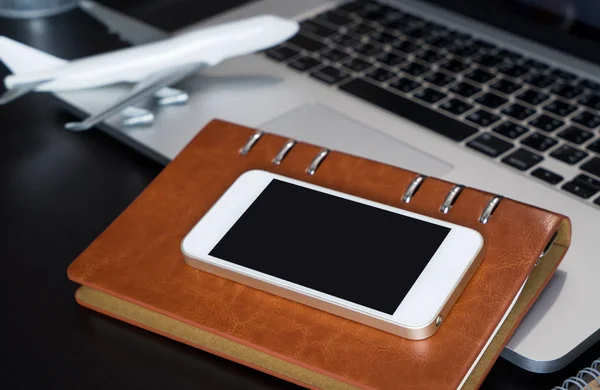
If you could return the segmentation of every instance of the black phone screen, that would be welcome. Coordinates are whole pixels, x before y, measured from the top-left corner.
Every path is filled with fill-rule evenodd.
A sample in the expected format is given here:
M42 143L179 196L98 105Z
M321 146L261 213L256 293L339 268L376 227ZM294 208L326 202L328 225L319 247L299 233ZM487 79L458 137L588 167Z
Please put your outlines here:
M388 314L393 314L450 231L448 228L279 180L273 179L256 199L208 254L212 256Z

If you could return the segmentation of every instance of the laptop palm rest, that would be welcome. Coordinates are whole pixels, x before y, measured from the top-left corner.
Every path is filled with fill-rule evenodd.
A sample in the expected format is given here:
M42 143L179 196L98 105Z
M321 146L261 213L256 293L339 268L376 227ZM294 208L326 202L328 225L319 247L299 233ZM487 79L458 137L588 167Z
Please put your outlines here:
M441 176L448 172L452 169L452 165L416 149L411 146L391 138L380 132L356 121L339 112L321 104L308 104L299 107L272 120L260 126L263 130L289 137L289 138L322 146L333 150L337 150L421 173L430 176Z

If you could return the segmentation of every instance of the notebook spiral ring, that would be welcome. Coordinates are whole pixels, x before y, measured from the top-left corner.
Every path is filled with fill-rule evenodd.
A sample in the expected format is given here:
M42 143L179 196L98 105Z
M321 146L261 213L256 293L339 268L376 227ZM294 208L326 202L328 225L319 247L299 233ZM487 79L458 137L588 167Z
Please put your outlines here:
M500 202L503 198L502 196L496 195L490 201L483 211L481 215L480 214L479 222L483 224L487 224L489 222L490 218Z
M289 139L284 145L277 154L271 162L275 165L280 165L283 160L289 152L295 145L297 141Z
M330 151L327 149L322 149L314 158L309 166L306 170L306 173L310 175L314 175L317 169L322 162L329 153Z
M256 143L262 137L263 133L264 132L258 131L251 136L250 137L244 146L240 149L239 153L242 155L247 155L248 153Z
M402 199L405 203L409 203L414 195L415 195L421 185L425 180L428 177L424 175L419 175L418 177L414 179L408 187L403 196Z
M455 202L458 197L461 193L465 186L461 185L455 185L449 192L441 206L440 210L443 214L447 214L450 210L452 206Z
M592 390L591 384L595 382L600 387L600 358L598 358L588 367L582 369L578 372L576 376L573 376L564 380L562 384L553 388L552 390L568 390L579 389Z

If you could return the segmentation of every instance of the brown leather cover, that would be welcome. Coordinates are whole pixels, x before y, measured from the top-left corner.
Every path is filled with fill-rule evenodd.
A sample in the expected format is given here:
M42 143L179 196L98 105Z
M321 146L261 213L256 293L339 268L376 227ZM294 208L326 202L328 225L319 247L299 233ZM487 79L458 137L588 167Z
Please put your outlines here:
M565 253L570 241L570 221L565 217L508 199L502 200L486 225L477 220L494 195L466 187L447 214L440 213L440 205L454 184L433 178L426 179L409 204L400 200L417 173L333 151L325 159L312 177L305 170L321 148L303 143L296 144L278 167L271 161L288 139L266 133L245 156L238 153L255 130L220 121L213 121L195 137L181 153L147 188L74 262L68 270L69 278L87 287L78 292L77 299L82 304L137 325L309 387L407 389L455 389L464 378L526 280L531 275L521 297L464 387L473 388L479 385L525 313L546 284ZM203 215L242 173L252 169L262 169L473 228L483 234L485 258L436 334L422 341L411 341L197 270L185 264L180 249L181 241ZM544 261L534 268L539 255L557 230L559 235Z

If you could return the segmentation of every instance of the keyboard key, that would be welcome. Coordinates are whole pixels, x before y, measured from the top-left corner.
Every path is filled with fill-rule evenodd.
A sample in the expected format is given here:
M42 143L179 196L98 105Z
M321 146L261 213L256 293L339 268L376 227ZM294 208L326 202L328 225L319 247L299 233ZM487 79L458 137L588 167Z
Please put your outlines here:
M328 49L320 54L321 56L322 57L333 62L338 62L348 57L348 54L340 50L336 49Z
M285 46L279 46L266 51L265 54L268 57L277 61L285 61L293 57L299 53L295 50Z
M600 205L600 197L599 197L595 199L594 204L598 205L599 207Z
M544 114L530 121L529 124L537 128L546 132L551 132L555 130L564 124L564 122Z
M413 27L412 26L407 20L402 20L405 18L401 18L397 20L382 21L377 24L379 24L388 29L392 30L396 32L402 32L406 30L408 30Z
M404 30L403 33L408 36L416 40L417 39L422 39L430 37L431 33L428 29L418 26L420 27L414 27Z
M452 59L440 65L439 67L453 73L460 73L466 69L470 67L464 63L460 61L455 59Z
M354 51L363 55L366 57L370 57L380 53L383 50L378 47L368 43L362 43L364 44L360 44L353 48Z
M447 96L443 93L431 88L425 88L425 89L415 94L414 96L419 99L431 104L435 103L446 97Z
M575 144L581 144L587 141L593 137L592 133L585 131L573 126L570 126L558 134L559 137L571 142Z
M331 41L339 45L340 47L345 48L353 48L353 47L361 44L361 40L357 37L352 35L346 34L337 34L329 38Z
M585 79L584 79L579 82L579 85L583 87L591 90L596 92L600 92L600 83L597 83L597 82Z
M578 115L573 118L572 117L572 121L580 124L591 129L593 129L599 126L600 126L600 117L589 112L585 111Z
M469 83L465 82L461 82L453 86L450 90L450 91L466 98L470 97L475 94L481 91L481 88L475 86Z
M392 67L398 65L402 63L406 60L406 57L400 54L391 52L384 52L380 54L375 58L379 61L384 64Z
M426 127L439 134L458 142L463 140L476 133L477 129L421 105L411 100L381 88L363 80L355 79L341 86L340 89L369 102L383 109L405 118Z
M535 73L524 78L523 81L527 83L535 86L541 88L545 88L555 83L556 80L552 77L543 74Z
M409 15L395 8L387 6L385 6L385 18L379 21L379 23L385 26L386 24L387 23L396 21L401 20Z
M534 90L526 90L526 91L517 96L517 99L521 100L534 106L535 106L549 99L549 96L540 92L538 92Z
M319 61L311 57L301 56L288 63L288 66L300 71L307 71L321 64Z
M537 168L531 172L531 175L548 183L554 185L559 183L564 179L562 176L543 168Z
M345 67L356 72L361 72L366 69L373 65L371 63L366 61L359 58L354 57L348 61L347 61L342 65Z
M452 47L448 48L448 51L458 56L466 58L470 58L471 57L478 52L477 48L474 47L470 45L459 45Z
M482 127L486 127L494 123L500 119L500 117L484 110L479 110L466 117L466 119L473 122Z
M375 41L382 45L385 45L390 43L396 40L397 38L396 36L386 32L385 32L380 31L373 34L370 34L369 37L370 39Z
M365 23L358 23L348 27L348 31L357 35L365 35L375 31L375 28Z
M444 73L440 72L435 72L425 78L425 80L437 86L442 87L447 85L456 80L455 79L455 78Z
M435 32L436 34L441 35L446 35L449 31L447 28L440 25L436 23L430 21L426 21L423 26Z
M533 133L533 134L522 140L521 143L534 149L538 151L543 152L549 149L558 143L557 141L549 137L543 135L539 133Z
M518 103L515 103L509 106L508 106L502 110L502 114L503 113L514 118L518 120L523 120L533 115L536 111L532 109L522 105Z
M401 20L405 18L409 15L401 11L396 8L380 4L380 9L383 13L385 17L377 21L384 26L386 23Z
M510 143L500 139L488 133L485 133L471 141L466 144L469 147L489 156L494 158L497 157L511 149L514 146Z
M583 93L583 88L576 86L568 84L559 84L551 88L552 92L557 95L563 97L567 99L571 99Z
M588 150L590 150L596 153L600 154L600 139L598 140L597 140L588 145Z
M475 101L489 108L495 109L496 108L506 103L508 100L499 96L495 94L489 92L482 95L478 98Z
M360 1L352 1L347 3L346 3L338 7L338 10L341 11L349 13L355 12L363 10L366 4L364 2Z
M319 37L324 38L328 37L336 33L336 30L332 29L321 24L315 22L311 20L308 20L300 23L300 29L302 33L306 33L314 35Z
M364 18L371 21L376 21L381 19L385 16L385 12L383 6L374 2L363 2L363 6L360 10L354 11L359 15Z
M483 84L491 80L495 77L494 75L488 72L481 69L475 69L469 73L465 75L465 77L478 83Z
M546 64L542 62L533 59L529 59L524 62L524 63L529 66L538 70L545 70L549 68L549 65Z
M401 68L402 71L416 77L421 75L429 71L429 68L425 66L415 62L413 62L408 64Z
M335 11L328 11L317 16L316 19L319 22L323 22L328 23L332 25L339 26L344 26L350 24L352 21L352 19L341 14Z
M493 44L482 40L476 40L472 43L476 46L477 46L482 49L488 50L492 50L496 48L496 45Z
M600 189L600 181L594 179L586 175L581 174L576 177L570 182L565 184L562 188L565 190L582 198L587 199L597 193Z
M588 187L579 185L574 182L569 182L562 186L562 188L566 191L567 191L584 199L587 199L594 195L596 192L589 188Z
M419 87L420 87L421 84L413 80L403 77L389 84L389 86L402 92L407 93L408 93L414 90Z
M588 94L579 99L579 103L587 107L591 108L595 110L600 110L600 96L598 95L592 94Z
M459 116L473 108L473 105L467 103L461 100L457 99L451 99L440 105L440 108L449 112L455 115Z
M494 128L493 131L500 134L512 139L518 138L520 136L528 132L528 129L523 126L514 123L510 121L505 121L499 125Z
M545 159L542 156L526 150L524 149L518 149L518 150L510 154L501 160L502 162L520 170L524 171L532 167Z
M450 47L454 42L452 39L444 36L440 36L442 37L434 37L426 40L427 43L432 46L442 49Z
M415 56L418 58L429 63L435 63L439 61L444 58L445 58L445 56L437 52L430 50L426 50Z
M414 52L419 49L419 46L409 41L405 40L397 40L396 42L392 44L392 47L397 50L404 53L409 54Z
M498 65L504 63L502 59L499 57L495 55L487 53L480 53L472 57L473 62L485 67L489 68L493 68Z
M490 88L494 89L507 95L509 95L518 90L522 88L522 86L518 84L508 80L504 79L501 79L490 85Z
M522 55L506 49L501 49L503 50L499 50L497 54L502 58L507 58L511 60L515 61L522 58L523 57Z
M391 29L398 29L401 27L411 26L418 25L423 23L423 19L417 16L404 13L399 17L385 21L381 21L385 26ZM396 9L395 12L399 12Z
M555 100L550 103L544 107L545 110L562 117L566 117L578 109L576 106L569 104L560 100Z
M350 76L343 71L337 68L330 66L326 66L310 74L311 76L320 80L328 84L332 84L340 82L344 80Z
M553 157L570 165L573 165L579 162L583 159L587 157L589 154L576 148L566 145L562 145L556 149L550 155Z
M577 77L576 75L566 71L559 69L553 69L550 73L550 74L564 80L568 81L572 81L578 78Z
M573 179L573 182L588 187L596 192L600 191L600 180L598 180L589 176L584 174L579 175Z
M506 65L500 66L498 69L499 72L511 77L516 78L517 78L521 77L529 72L529 70L525 67L519 65L513 64L508 64Z
M315 52L320 50L326 47L326 44L324 43L308 37L301 34L297 34L286 42L293 45L301 49L306 50L310 52Z
M580 166L580 168L585 171L600 178L600 159L599 157L595 157Z
M449 31L447 35L452 38L458 43L467 44L465 43L470 43L473 39L473 37L469 34L456 31Z
M368 73L367 72L367 77L368 77L373 80L379 82L384 82L394 77L395 77L396 73L393 72L386 69L380 68L376 68Z

